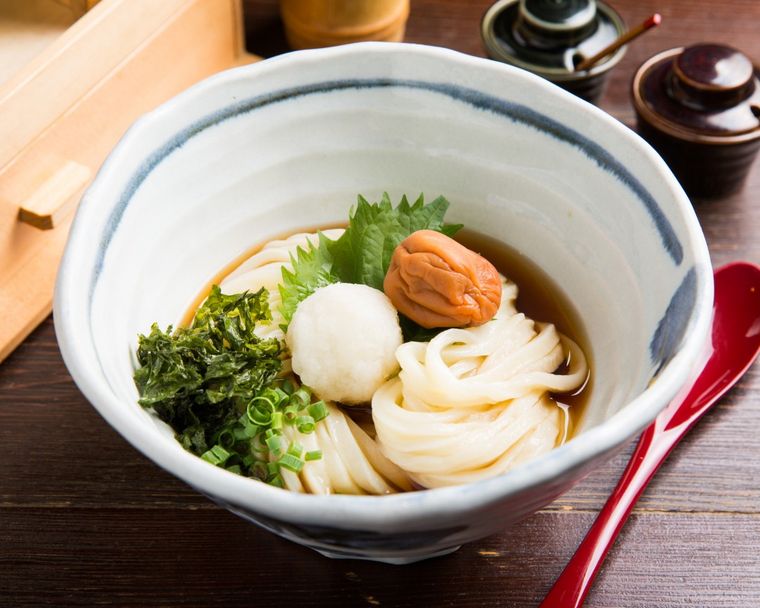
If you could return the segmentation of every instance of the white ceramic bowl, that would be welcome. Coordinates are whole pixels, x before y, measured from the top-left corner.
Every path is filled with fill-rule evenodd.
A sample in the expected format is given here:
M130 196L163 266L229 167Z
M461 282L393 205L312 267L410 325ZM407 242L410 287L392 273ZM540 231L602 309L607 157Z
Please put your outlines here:
M707 248L691 205L667 167L646 143L607 114L525 71L446 50L412 45L368 43L323 50L300 52L222 73L198 84L139 120L115 148L80 204L60 270L55 300L56 330L65 362L79 387L108 422L141 452L216 502L278 534L332 556L367 558L399 563L440 554L501 529L544 506L609 457L648 424L683 385L697 361L709 327L713 284ZM358 192L373 198L386 189L392 197L443 194L453 203L448 218L511 244L539 264L561 285L584 318L593 353L595 389L579 434L562 447L503 476L465 486L386 496L315 496L292 493L223 471L182 450L167 427L140 408L132 379L136 337L153 323L174 324L199 290L223 266L252 245L285 231L344 220Z

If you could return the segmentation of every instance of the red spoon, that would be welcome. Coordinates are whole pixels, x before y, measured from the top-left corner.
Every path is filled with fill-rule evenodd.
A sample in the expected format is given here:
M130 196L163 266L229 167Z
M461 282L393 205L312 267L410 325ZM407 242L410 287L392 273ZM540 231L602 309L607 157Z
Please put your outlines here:
M715 300L713 310L712 338L709 358L687 395L676 397L643 433L623 475L578 549L543 601L539 608L576 608L581 606L604 559L638 499L660 466L675 446L706 411L737 382L750 366L760 351L760 267L746 262L734 262L715 271Z

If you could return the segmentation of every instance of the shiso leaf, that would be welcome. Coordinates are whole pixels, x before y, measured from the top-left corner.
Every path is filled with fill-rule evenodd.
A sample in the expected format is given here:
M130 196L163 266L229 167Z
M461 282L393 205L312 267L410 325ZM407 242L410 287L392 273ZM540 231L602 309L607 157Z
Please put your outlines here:
M389 266L393 251L406 238L416 231L425 229L437 231L452 237L462 226L443 223L449 203L444 197L440 196L427 205L422 194L412 205L404 195L395 209L388 194L384 193L379 202L372 203L359 194L356 206L351 211L347 230L336 240L329 239L320 233L319 246L311 246L306 250L299 248L297 255L292 258L292 270L283 267L280 289L282 300L280 311L285 321L282 329L286 329L298 304L318 288L334 282L358 283L382 290L384 278ZM412 334L420 333L409 320L407 324Z
M285 322L282 330L286 329L298 304L319 288L339 281L331 269L333 264L332 257L325 243L329 239L320 233L318 247L309 243L306 248L298 247L295 256L291 256L292 272L284 265L282 269L282 280L279 286L281 301L279 311Z

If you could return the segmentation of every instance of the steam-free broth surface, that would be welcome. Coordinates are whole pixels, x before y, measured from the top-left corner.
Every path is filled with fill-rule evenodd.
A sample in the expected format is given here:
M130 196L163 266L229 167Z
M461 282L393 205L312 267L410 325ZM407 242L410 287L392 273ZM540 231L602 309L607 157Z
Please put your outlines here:
M486 258L505 276L515 283L519 289L517 304L518 310L536 321L553 323L561 333L577 343L583 351L587 359L590 371L589 379L583 387L573 395L558 395L555 399L570 406L570 438L578 427L587 403L593 390L593 353L580 315L560 286L537 264L514 248L492 237L464 228L457 233L455 240Z
M591 370L587 383L573 395L554 395L557 401L569 405L570 418L568 438L572 436L578 427L593 388L593 356L581 318L568 297L554 280L534 262L514 248L494 238L464 227L454 236L455 240L489 260L497 270L516 284L519 289L517 304L518 310L536 321L553 323L561 333L577 343L586 355ZM179 326L187 326L192 322L195 312L209 294L212 285L219 284L242 264L272 240L284 239L296 233L311 232L333 228L344 228L346 223L305 227L270 237L252 247L238 256L212 277L194 299L182 317ZM366 426L368 416L356 407L349 410L362 426Z

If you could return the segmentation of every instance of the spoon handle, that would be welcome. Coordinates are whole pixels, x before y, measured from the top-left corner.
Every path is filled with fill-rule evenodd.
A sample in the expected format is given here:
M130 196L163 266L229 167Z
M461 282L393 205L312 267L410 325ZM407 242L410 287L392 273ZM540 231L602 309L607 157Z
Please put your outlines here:
M653 423L645 429L620 480L581 544L539 608L577 608L581 606L604 559L638 499L656 472L675 446L706 411L736 383L751 365L760 352L760 267L746 262L733 262L715 271L715 304L711 339L706 347L706 359L703 367L688 391L684 390L658 415Z
M686 395L673 401L642 434L634 452L621 478L581 544L545 598L539 608L577 608L581 606L603 561L628 517L633 507L656 472L675 446L699 418L734 382L721 386L719 390L705 392L704 383L698 382ZM682 407L688 403L689 407Z

